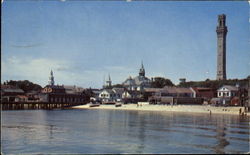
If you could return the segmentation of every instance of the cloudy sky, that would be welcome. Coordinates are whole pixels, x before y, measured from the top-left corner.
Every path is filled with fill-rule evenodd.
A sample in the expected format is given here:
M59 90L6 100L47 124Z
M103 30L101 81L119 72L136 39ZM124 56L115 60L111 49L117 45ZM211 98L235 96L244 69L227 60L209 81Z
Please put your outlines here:
M2 82L8 80L28 80L46 86L51 68L53 70L56 84L75 85L85 87L100 88L103 84L104 79L110 74L114 84L120 83L130 76L137 76L142 60L146 71L146 76L151 77L159 76L171 79L174 83L179 84L179 78L185 78L189 81L212 79L216 79L216 54L217 50L216 29L218 14L226 13L228 30L227 41L227 78L245 78L250 74L249 29L249 3L245 2L179 2L175 1L169 2L165 1L151 2L142 1L138 2L112 1L60 1L21 1L5 0L2 7L2 78Z

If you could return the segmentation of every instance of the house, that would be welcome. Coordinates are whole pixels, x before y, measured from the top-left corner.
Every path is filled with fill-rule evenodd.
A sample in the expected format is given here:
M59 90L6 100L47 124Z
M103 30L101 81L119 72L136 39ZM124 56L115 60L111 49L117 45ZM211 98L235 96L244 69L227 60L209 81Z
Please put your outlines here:
M125 89L122 95L122 101L125 103L135 103L143 101L143 97L141 92L139 91Z
M2 101L5 102L15 102L19 99L16 99L18 95L25 95L25 92L21 89L17 87L9 85L1 85L1 93Z
M152 104L201 104L203 103L203 99L199 97L194 97L195 95L194 91L190 88L176 87L170 86L166 86L160 89L155 89L155 91L151 97L149 97L148 101Z
M180 97L194 97L194 93L190 88L178 87L169 86L165 86L163 89L158 92L159 93L161 93L161 96L165 96Z
M115 102L116 100L116 96L115 92L111 89L103 89L99 95L99 99L103 102Z
M236 96L237 96L237 95L239 88L235 86L227 85L225 85L221 87L217 90L217 97L222 98L228 97L230 98Z
M216 96L216 92L217 94L216 90L212 89L213 88L199 87L191 87L191 89L194 93L194 97L200 97L206 99L204 100L209 100Z
M122 95L125 89L123 88L114 88L112 89L116 95L116 99L117 101L121 101L122 99Z
M110 89L104 89L100 92L99 97L99 99L103 102L115 102L120 101L122 100L122 96L124 92L124 88L114 88Z

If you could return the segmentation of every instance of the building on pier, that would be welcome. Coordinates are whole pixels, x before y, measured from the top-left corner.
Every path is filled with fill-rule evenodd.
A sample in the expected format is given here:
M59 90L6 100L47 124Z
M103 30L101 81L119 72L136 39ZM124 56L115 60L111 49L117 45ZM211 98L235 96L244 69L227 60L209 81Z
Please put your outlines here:
M18 95L22 96L25 95L25 92L21 89L14 86L8 85L1 85L1 93L2 101L5 102L16 102L18 99L19 98Z
M76 85L70 86L72 85L55 85L54 82L55 84L53 72L51 69L49 80L49 84L47 85L42 89L40 95L39 93L40 102L57 103L86 103L89 98L86 94L84 88L75 86Z
M74 89L69 89L69 87L66 87L66 88L62 85L63 86L53 85L48 85L43 88L41 93L39 94L40 98L40 101L44 102L55 103L85 103L88 99L87 95L83 92L85 91L77 91Z

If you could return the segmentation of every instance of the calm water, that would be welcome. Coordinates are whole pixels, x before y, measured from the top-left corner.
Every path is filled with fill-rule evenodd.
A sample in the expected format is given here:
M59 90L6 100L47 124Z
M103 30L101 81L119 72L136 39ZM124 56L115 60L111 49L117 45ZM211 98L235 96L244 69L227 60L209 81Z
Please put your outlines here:
M39 110L35 111L32 110L28 111L2 111L2 152L6 154L27 153L244 153L249 152L249 118L229 115L211 115L170 113L156 112L123 111L107 110L61 110L47 111Z

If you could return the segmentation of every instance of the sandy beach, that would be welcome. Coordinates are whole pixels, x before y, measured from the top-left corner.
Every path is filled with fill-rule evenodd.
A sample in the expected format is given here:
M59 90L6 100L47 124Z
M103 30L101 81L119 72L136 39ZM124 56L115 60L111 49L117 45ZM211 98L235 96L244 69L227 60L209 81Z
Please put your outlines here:
M143 104L139 104L139 106L136 104L124 104L120 107L115 107L115 105L102 105L95 107L89 107L88 103L87 105L83 105L72 107L74 109L103 109L122 110L130 110L149 111L156 111L175 112L187 112L196 113L215 114L228 114L239 115L241 110L241 112L244 112L244 107L216 107L208 105L173 105L175 106L167 105L155 105ZM243 113L248 116L249 116L249 113Z

